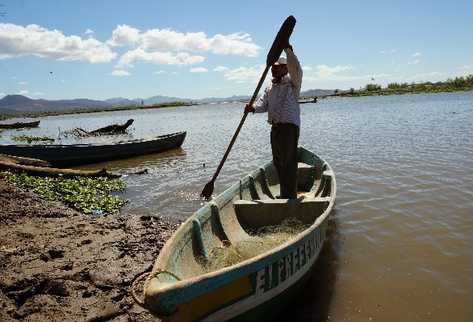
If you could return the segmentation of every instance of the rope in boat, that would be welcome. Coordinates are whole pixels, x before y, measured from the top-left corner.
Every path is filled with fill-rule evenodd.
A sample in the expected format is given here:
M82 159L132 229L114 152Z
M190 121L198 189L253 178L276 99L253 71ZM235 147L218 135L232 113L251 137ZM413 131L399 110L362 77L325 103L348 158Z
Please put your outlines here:
M147 279L154 278L161 274L167 274L171 276L177 280L177 281L181 281L181 280L178 276L171 272L166 270L158 269L155 273L151 272L145 272L136 276L133 280L131 286L131 295L137 304L144 308L148 308L145 305L144 300L140 299L136 293L137 285L138 282L146 278Z

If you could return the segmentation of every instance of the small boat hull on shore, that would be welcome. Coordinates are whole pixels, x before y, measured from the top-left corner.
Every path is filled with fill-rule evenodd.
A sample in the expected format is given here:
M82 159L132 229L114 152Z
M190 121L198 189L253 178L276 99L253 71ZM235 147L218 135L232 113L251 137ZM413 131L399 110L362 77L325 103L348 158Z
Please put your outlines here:
M274 318L294 296L309 276L324 243L330 213L334 205L336 193L335 176L328 164L306 149L299 147L298 196L297 200L273 199L279 192L279 185L274 166L270 163L243 178L199 210L185 222L181 226L162 249L145 284L144 306L154 314L167 321L262 321ZM232 265L209 271L205 268L213 250L243 243L252 240L254 230L266 227L277 227L289 218L305 223L303 230L270 249Z
M0 124L0 129L12 129L31 128L38 127L40 123L40 121L33 121L31 122L24 122L8 123L4 123Z
M186 132L180 132L171 134L159 136L153 139L147 140L137 140L114 143L115 144L86 144L64 145L0 145L0 153L23 157L40 159L48 162L55 166L66 166L95 163L97 162L125 158L147 154L156 153L180 147L185 139Z

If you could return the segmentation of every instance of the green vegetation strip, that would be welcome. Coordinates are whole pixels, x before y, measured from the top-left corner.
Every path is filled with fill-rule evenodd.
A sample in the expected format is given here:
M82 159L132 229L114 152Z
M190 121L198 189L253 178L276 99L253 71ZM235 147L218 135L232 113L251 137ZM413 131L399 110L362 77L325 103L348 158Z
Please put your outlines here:
M48 200L61 201L86 214L117 214L122 206L128 201L120 196L111 195L115 191L122 191L125 187L124 181L117 179L112 179L99 177L95 178L84 177L64 178L36 177L22 173L18 173L5 172L0 172L9 182L19 187L33 191L43 198Z
M29 143L41 141L43 142L45 141L50 142L54 142L54 139L51 138L46 136L36 136L22 135L18 135L20 136L16 136L12 137L13 140L17 142L24 142Z
M386 95L395 95L411 93L427 93L450 92L473 90L473 75L470 75L462 77L458 77L441 82L436 82L406 83L390 83L384 88L378 84L368 84L363 88L356 90L352 87L349 91L339 92L335 95L340 96L363 96Z

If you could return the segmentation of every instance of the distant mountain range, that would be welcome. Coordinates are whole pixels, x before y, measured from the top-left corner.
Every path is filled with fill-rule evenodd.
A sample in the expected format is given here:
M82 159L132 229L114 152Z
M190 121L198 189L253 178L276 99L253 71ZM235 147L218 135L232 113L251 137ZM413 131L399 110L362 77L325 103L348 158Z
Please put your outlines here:
M196 99L172 97L159 95L143 99L141 98L130 99L119 97L112 98L105 100L95 100L80 98L81 99L61 100L32 99L22 95L8 95L0 99L0 114L7 115L36 112L58 112L75 110L76 109L110 107L151 105L178 101L182 102L199 104L217 102L228 102L249 100L249 96L234 96L222 98L220 97L212 97L200 99ZM327 90L313 89L307 91L301 92L301 97L326 95L335 92L332 90Z
M0 114L14 114L28 112L62 111L66 111L86 107L94 108L111 106L112 105L104 101L85 99L63 100L55 100L33 99L20 95L8 95L0 99Z
M317 89L309 89L311 90L302 91L300 95L300 97L313 97L317 96L317 97L334 94L335 90Z

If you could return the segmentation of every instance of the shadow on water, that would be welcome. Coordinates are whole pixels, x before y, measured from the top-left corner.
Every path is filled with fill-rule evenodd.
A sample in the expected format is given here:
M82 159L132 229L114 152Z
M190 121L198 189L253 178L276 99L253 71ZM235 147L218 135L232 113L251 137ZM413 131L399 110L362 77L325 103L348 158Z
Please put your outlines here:
M279 317L277 321L305 322L309 321L314 322L323 322L329 320L329 312L330 306L334 293L338 264L338 256L341 245L341 236L338 230L338 224L336 216L336 208L331 213L332 218L329 222L327 232L327 238L310 277L307 282L306 285L287 307L283 316Z
M128 158L103 162L75 167L81 169L100 169L104 168L112 170L120 170L120 172L125 172L130 169L145 167L155 167L155 166L166 162L166 160L176 160L186 156L186 152L183 148L178 148L167 151Z

